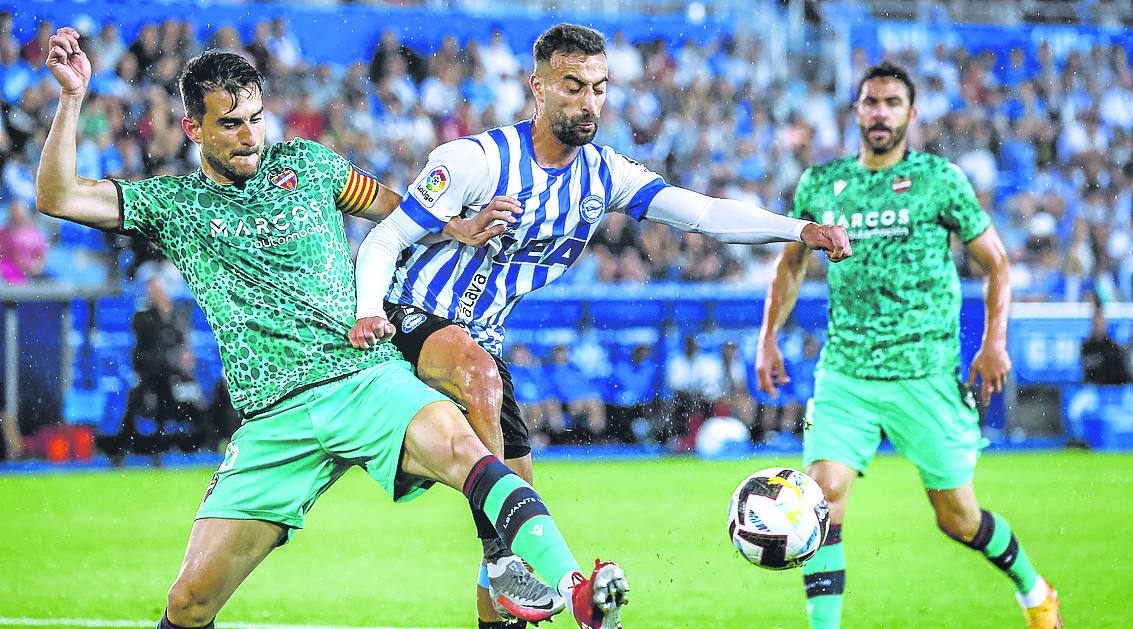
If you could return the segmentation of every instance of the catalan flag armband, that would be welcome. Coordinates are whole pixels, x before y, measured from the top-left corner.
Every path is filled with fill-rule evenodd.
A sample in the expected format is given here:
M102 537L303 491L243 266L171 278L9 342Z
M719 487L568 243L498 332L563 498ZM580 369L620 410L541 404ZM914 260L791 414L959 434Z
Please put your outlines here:
M336 198L336 205L344 213L355 215L364 211L372 204L378 193L379 189L378 180L371 174L352 165L344 187Z

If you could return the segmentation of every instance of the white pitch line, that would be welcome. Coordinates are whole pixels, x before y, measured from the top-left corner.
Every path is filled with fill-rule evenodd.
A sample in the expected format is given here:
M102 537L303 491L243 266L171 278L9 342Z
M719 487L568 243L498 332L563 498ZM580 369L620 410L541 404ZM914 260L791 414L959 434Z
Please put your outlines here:
M50 618L10 618L0 617L0 626L66 627L109 628L117 627L134 628L152 628L156 626L156 621L150 620L120 620L98 619ZM367 627L343 625L300 625L249 623L231 623L221 622L216 625L218 629L443 629L445 628L413 627L406 628L392 627Z

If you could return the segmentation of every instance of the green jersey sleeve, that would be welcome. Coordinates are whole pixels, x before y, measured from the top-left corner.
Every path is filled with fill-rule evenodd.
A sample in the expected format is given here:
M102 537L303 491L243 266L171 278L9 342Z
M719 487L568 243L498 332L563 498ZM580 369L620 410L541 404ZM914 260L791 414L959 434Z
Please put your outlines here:
M811 210L811 198L814 178L813 168L807 168L800 177L796 186L789 216L793 218L819 222Z
M336 207L344 213L356 214L367 210L379 193L379 183L373 175L359 168L329 148L316 142L303 139L295 139L299 153L305 154L313 167L328 174L327 180L331 187L329 191L335 200Z
M144 237L159 243L161 226L164 225L171 209L171 202L169 177L153 177L137 181L111 179L118 191L121 216L121 230L125 233Z
M991 224L990 216L981 208L971 183L961 169L954 164L949 163L942 178L942 200L941 219L944 225L966 243L973 240L985 232Z

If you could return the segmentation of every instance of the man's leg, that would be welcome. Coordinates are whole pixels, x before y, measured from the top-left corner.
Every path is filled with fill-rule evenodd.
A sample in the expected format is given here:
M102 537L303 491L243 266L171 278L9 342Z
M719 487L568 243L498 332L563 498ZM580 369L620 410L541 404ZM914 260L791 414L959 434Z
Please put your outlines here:
M499 459L505 458L505 441L501 424L506 384L501 373L502 367L461 328L451 324L432 330L424 327L440 325L440 321L429 319L423 326L420 335L428 334L421 343L416 360L417 375L422 381L461 404L473 429L490 452ZM494 579L499 585L510 584L528 596L518 597L508 587L501 594L510 601L519 614L533 620L541 620L562 609L554 590L540 583L533 576L512 571L512 579L501 580L509 562L500 561L513 556L511 562L518 564L508 547L500 539L491 520L481 511L474 508L471 513L484 552L476 587L477 612L481 627L501 627L505 625L489 590L489 581ZM529 448L523 457L506 461L520 461L523 468L513 468L525 482L531 484ZM402 345L412 344L416 339L402 339ZM551 602L551 608L543 609L547 600ZM512 414L518 414L518 408L511 408Z
M550 582L555 584L580 624L592 628L616 628L621 607L626 604L628 589L623 572L615 564L597 562L590 579L583 578L577 563L542 500L532 487L489 452L454 405L444 402L435 402L424 407L413 418L405 432L401 469L406 474L436 480L463 491L474 507L484 511L507 546Z
M830 504L830 523L824 544L816 555L803 566L804 586L807 597L806 609L812 629L835 629L840 626L845 582L845 557L841 540L841 532L848 502L849 491L856 476L866 470L880 443L880 417L886 410L883 404L885 384L855 378L836 372L827 371L816 374L815 395L809 404L804 422L804 463L807 467L807 473L816 479Z
M958 542L980 553L998 569L1011 579L1016 591L1016 597L1028 616L1028 627L1056 629L1061 627L1056 592L1037 572L1006 520L998 514L980 509L971 482L954 489L925 491L935 512L937 524L941 531Z
M167 609L158 629L182 627L210 627L217 613L240 584L271 551L285 533L284 527L266 521L207 518L198 520L194 523L182 565L178 576L168 593Z
M1000 515L981 510L971 483L983 441L974 399L963 384L953 376L938 376L895 383L901 390L901 396L890 399L896 421L887 421L885 429L897 450L916 465L935 513L938 527L951 538L981 553L1013 581L1018 601L1025 611L1029 626L1050 629L1061 627L1056 593L1036 572L1028 557L1006 521Z
M811 627L818 629L837 628L840 622L845 581L845 557L841 540L841 533L851 487L858 472L846 465L832 461L821 460L812 463L805 472L816 480L822 489L830 508L830 520L826 538L821 548L803 567L804 583L807 599L806 607Z

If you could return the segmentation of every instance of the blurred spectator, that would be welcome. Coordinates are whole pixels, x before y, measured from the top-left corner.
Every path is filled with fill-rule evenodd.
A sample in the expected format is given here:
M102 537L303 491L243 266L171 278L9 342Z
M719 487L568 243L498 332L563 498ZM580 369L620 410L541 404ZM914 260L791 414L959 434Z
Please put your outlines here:
M301 70L305 64L303 59L302 52L298 39L288 30L287 22L280 16L271 21L271 34L267 42L267 46L280 72L287 73Z
M47 240L42 230L35 222L26 204L18 199L8 203L7 220L4 226L0 228L0 274L6 283L21 285L42 276L47 248Z
M550 355L550 362L546 369L547 377L554 385L554 398L563 404L571 418L574 440L586 443L602 438L606 430L606 411L598 389L571 361L570 349L566 346L558 345L553 348Z
M1090 335L1082 342L1080 355L1083 372L1083 382L1104 385L1133 384L1133 377L1130 372L1129 358L1124 349L1113 339L1109 336L1101 302L1095 297Z
M42 20L37 25L36 31L33 37L24 44L21 50L21 58L33 67L38 68L42 66L46 61L50 37L54 34L54 26L50 21Z
M427 77L427 69L425 61L421 55L407 46L401 43L396 32L392 30L384 31L371 59L369 69L369 78L376 86L385 83L391 72L397 71L407 73L412 80L414 84L420 84ZM395 59L401 60L401 64L390 64Z
M526 345L518 344L511 348L507 364L511 377L515 399L526 422L534 443L544 447L553 441L561 441L565 428L561 405L554 397L549 379L539 360Z
M808 334L803 338L801 358L787 361L786 368L790 381L784 392L783 403L778 409L778 413L767 413L762 418L762 441L766 443L773 441L779 433L801 433L804 421L805 409L808 401L813 397L815 377L821 346L814 335Z
M912 49L887 49L875 54L856 46L847 61L826 49L798 55L782 37L759 38L743 33L704 42L678 38L631 42L620 32L607 44L611 78L598 141L636 158L671 182L714 195L741 198L779 212L805 166L857 149L858 131L846 105L860 72L884 55L916 69L919 118L909 130L912 149L931 151L959 164L971 178L981 202L1004 233L1020 298L1031 300L1071 299L1096 285L1133 300L1133 263L1129 251L1133 191L1133 77L1127 47L1035 44L973 55L957 36ZM79 24L94 72L78 138L83 174L132 178L193 170L197 157L180 129L181 106L174 86L180 63L207 43L249 55L268 76L265 118L271 142L296 135L325 140L397 189L404 187L431 146L529 115L533 104L527 84L531 59L515 34L496 29L484 44L440 32L437 50L414 49L388 28L370 57L339 66L305 55L293 30L306 27L281 17L256 23L248 41L233 26L204 24L198 32L192 22L172 17L131 29L127 43L112 22ZM707 239L677 234L667 226L610 215L572 280L605 283L668 280L762 283L770 267L768 256L721 247ZM45 22L22 41L15 39L11 15L0 14L0 165L4 197L33 200L35 160L54 108L55 92L43 66L43 44L53 25ZM785 25L783 12L760 11L765 28ZM825 265L815 264L809 273L820 278ZM961 273L972 276L977 266L965 264Z
M615 81L629 83L639 80L642 76L644 68L641 52L626 40L624 32L618 31L607 49L607 61L610 73Z
M223 451L232 436L241 424L242 419L239 413L233 407L226 377L222 375L217 381L210 397L211 401L204 413L203 417L204 439L203 448L213 451Z
M755 413L755 401L750 392L748 384L748 367L740 354L738 346L735 342L729 341L722 346L721 355L721 363L722 371L721 376L723 392L721 401L727 404L731 416L740 420L750 428L753 424Z
M121 429L117 434L100 438L100 446L118 463L127 452L156 455L174 446L186 451L200 446L207 437L200 423L201 395L193 374L195 362L189 344L191 327L186 316L177 310L165 287L165 280L159 275L154 275L146 282L149 307L136 313L131 323L136 338L133 356L133 367L138 379L137 384L129 392Z
M519 63L501 30L495 30L488 45L479 48L478 62L485 74L490 80L513 75L519 71Z
M615 362L610 383L610 402L608 406L610 436L627 443L644 440L651 431L650 425L659 418L658 392L661 385L659 364L653 357L653 348L648 345L639 345L633 349L629 356Z
M687 335L683 342L683 351L670 355L665 366L665 383L672 396L669 402L666 415L657 438L663 443L669 443L674 439L684 437L688 432L691 418L702 420L708 416L714 404L724 396L723 383L723 367L720 358L702 351L694 335Z

